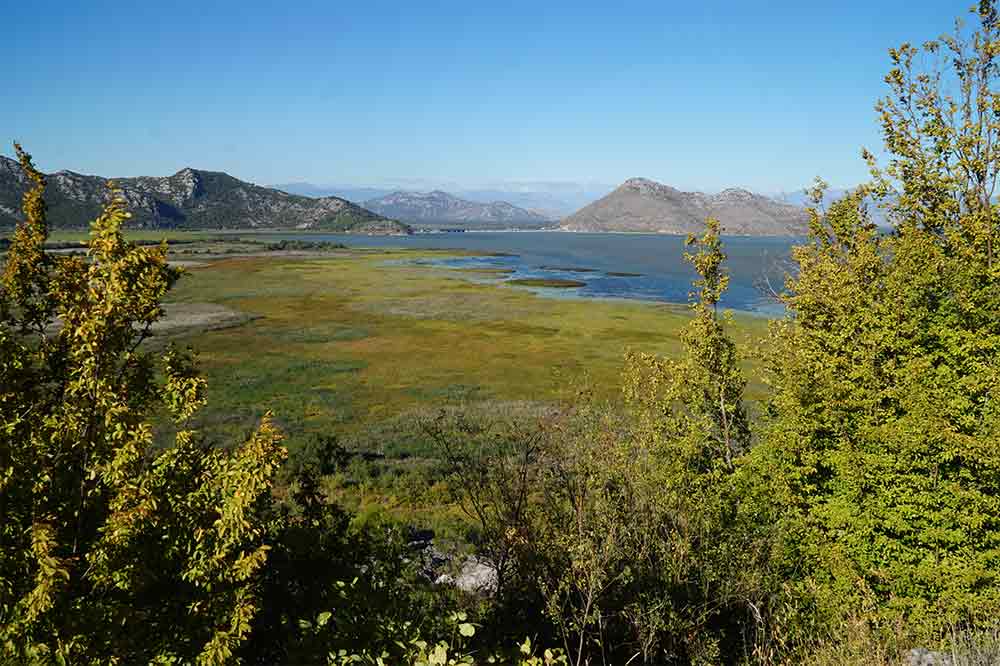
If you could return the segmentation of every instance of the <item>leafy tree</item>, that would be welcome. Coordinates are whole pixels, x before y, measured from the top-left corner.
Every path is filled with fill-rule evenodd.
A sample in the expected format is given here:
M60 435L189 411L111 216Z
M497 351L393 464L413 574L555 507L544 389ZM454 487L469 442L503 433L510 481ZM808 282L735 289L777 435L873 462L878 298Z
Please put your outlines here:
M740 368L736 346L726 333L725 326L732 323L728 313L720 317L718 303L730 280L722 267L726 257L722 248L719 222L709 217L703 238L688 236L687 245L697 245L698 252L684 254L700 276L693 285L699 289L692 307L694 318L680 334L686 350L681 360L662 359L639 353L628 354L624 389L627 400L650 420L643 425L668 438L678 450L680 463L699 473L720 469L732 472L736 461L750 447L750 425L742 399L746 381Z
M543 434L542 427L527 426L508 419L475 419L462 412L442 410L434 420L425 424L425 430L434 442L454 484L458 487L462 509L478 526L479 549L495 572L495 596L502 598L507 592L526 533L529 528L532 493L537 490L537 470ZM520 568L524 569L527 563L522 560Z
M685 255L698 274L692 308L694 317L680 334L685 348L681 359L668 359L635 352L627 354L624 387L629 423L626 477L630 478L641 504L631 510L648 534L646 567L634 594L638 604L631 613L635 618L655 619L660 637L654 642L648 627L639 627L651 645L658 645L659 653L643 650L647 664L663 660L666 656L703 663L735 658L732 649L740 653L753 628L748 608L758 592L744 588L745 574L757 550L744 540L753 534L737 523L736 473L751 444L751 430L743 396L746 381L739 366L740 356L726 329L731 322L728 313L720 315L717 304L728 285L718 220L709 218L702 238L690 236L686 242L698 250Z
M727 333L727 317L719 314L717 304L727 285L718 221L709 219L704 237L688 239L697 250L687 256L700 276L692 308L694 316L682 334L687 352L680 361L631 352L627 357L624 381L625 409L596 404L584 393L564 411L552 414L537 430L505 428L501 439L491 428L442 428L437 438L456 475L458 485L484 526L485 553L503 558L517 589L506 596L542 600L553 638L561 641L571 664L618 663L641 658L642 663L681 662L712 663L741 656L746 635L757 628L748 608L744 571L757 551L745 543L746 530L736 529L734 485L739 465L750 445L749 421L743 403L744 385L737 350Z
M271 547L259 590L260 611L254 618L251 634L238 653L249 664L320 664L341 662L329 655L378 655L387 663L406 663L413 639L446 636L450 628L444 621L455 609L455 600L448 589L433 589L420 570L420 560L408 546L399 526L386 523L368 524L361 528L351 522L352 515L324 498L308 470L293 481L293 501L281 505L268 542Z
M874 180L824 211L813 210L809 242L793 251L798 275L789 281L785 300L790 316L774 329L770 359L773 387L766 444L755 451L757 477L774 479L764 492L778 504L786 540L780 554L800 592L817 602L822 622L858 616L903 640L941 638L950 624L1000 617L1000 288L1000 264L997 260L998 208L993 196L1000 164L1000 91L996 91L1000 32L995 4L984 0L975 11L981 28L967 40L961 31L923 45L923 52L942 63L928 72L915 69L917 49L907 44L890 51L893 66L886 79L892 93L878 105L889 162L885 169L866 151ZM873 195L887 208L893 228L884 234L869 221L865 200Z
M0 294L0 644L5 661L58 663L227 662L247 635L257 608L256 587L269 550L264 540L273 479L285 455L279 435L267 417L247 440L227 450L206 449L186 423L204 401L205 382L196 372L191 354L171 348L158 356L142 346L162 313L161 300L180 275L166 260L166 247L137 247L123 239L120 226L129 216L117 192L93 226L86 258L50 256L43 247L47 234L43 178L20 147L15 145L21 165L35 186L24 195L24 221L17 226L5 263ZM162 412L177 428L175 445L161 452L153 448L152 418Z

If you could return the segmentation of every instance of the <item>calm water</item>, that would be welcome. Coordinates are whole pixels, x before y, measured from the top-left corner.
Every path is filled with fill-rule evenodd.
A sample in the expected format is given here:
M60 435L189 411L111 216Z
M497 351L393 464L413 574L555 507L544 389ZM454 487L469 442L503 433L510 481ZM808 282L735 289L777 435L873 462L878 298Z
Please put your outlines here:
M658 234L617 234L546 232L468 232L461 233L421 234L405 237L355 236L310 234L309 238L341 243L354 247L381 247L458 249L511 254L516 256L478 257L441 260L435 264L454 267L514 268L513 278L533 277L574 279L586 283L583 288L536 290L550 295L562 297L582 297L625 298L683 303L688 301L694 272L683 258L684 237ZM723 300L724 307L766 315L780 314L783 307L764 296L758 285L766 275L777 289L783 281L781 264L795 240L791 238L726 237L725 243L731 280L729 289ZM609 272L637 273L637 277L611 276ZM565 269L588 269L583 272Z

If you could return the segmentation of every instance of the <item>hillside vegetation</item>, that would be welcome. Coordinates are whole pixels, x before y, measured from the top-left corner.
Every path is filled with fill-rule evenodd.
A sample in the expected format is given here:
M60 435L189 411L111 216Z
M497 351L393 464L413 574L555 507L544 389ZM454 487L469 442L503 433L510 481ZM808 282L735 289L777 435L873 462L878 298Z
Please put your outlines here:
M132 224L139 228L156 229L308 229L338 232L392 234L408 233L408 226L379 215L338 197L309 198L251 184L222 173L186 168L169 177L146 177L109 179L63 171L47 176L46 201L49 219L54 228L79 228L88 226L108 202L108 184L113 181L132 216ZM0 156L0 226L14 226L22 197L30 185L30 178L16 161Z

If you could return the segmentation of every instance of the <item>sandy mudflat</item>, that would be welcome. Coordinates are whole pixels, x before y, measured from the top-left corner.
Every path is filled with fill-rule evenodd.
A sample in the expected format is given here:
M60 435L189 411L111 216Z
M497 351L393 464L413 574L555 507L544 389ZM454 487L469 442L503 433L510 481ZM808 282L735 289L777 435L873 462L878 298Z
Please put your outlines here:
M240 325L254 319L254 316L221 305L209 303L172 303L164 305L165 317L152 326L152 331L159 335L176 333L186 329L196 329L209 330L227 328Z

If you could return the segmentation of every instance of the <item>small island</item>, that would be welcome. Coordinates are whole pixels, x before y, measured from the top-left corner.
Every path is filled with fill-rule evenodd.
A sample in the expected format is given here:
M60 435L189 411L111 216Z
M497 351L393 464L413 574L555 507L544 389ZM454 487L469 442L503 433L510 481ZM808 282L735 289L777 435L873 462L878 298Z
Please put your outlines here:
M543 278L520 278L518 279L508 280L507 284L519 286L532 287L557 288L576 288L585 287L586 283L580 281L567 279Z

